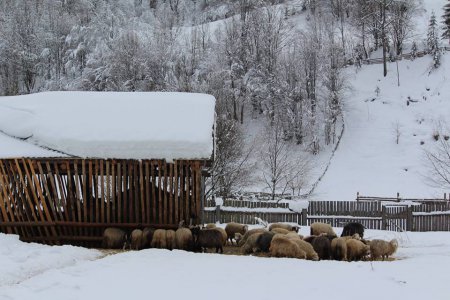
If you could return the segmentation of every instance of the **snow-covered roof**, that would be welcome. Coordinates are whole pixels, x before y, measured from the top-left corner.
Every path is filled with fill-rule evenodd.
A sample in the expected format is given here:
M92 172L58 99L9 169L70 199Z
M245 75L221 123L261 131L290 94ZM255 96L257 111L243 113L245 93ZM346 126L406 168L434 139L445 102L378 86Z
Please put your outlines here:
M63 155L46 149L53 149L73 156L89 158L163 159L210 159L213 149L213 134L215 99L211 95L190 93L159 93L91 92L46 92L29 95L8 97L0 97L0 131L6 135L0 135L0 157L53 157Z

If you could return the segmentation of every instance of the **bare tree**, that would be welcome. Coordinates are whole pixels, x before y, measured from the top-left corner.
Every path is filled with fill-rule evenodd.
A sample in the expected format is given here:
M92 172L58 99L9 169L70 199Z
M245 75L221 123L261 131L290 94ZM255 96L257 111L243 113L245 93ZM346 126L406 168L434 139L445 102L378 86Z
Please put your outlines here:
M260 151L262 166L262 178L265 184L270 190L272 200L274 200L278 190L282 194L289 188L295 192L296 189L300 189L305 184L305 177L307 173L307 162L298 155L298 148L294 152L291 144L284 138L283 129L280 119L276 119L272 126L268 125L263 136L263 144Z
M428 173L428 177L433 185L440 187L450 187L450 142L447 135L447 139L443 138L439 139L437 147L432 151L426 151L425 154L429 172Z

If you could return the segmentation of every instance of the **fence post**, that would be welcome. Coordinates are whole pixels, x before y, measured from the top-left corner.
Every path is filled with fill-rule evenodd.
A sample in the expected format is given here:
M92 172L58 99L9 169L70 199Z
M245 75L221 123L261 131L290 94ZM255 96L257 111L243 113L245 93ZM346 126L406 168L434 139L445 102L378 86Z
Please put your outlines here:
M382 206L382 228L380 229L385 230L386 230L387 220L386 208L383 204Z
M408 206L407 208L406 225L406 231L412 231L413 229L413 211L411 206Z
M221 209L220 205L217 205L216 207L216 211L215 220L217 224L217 222L221 223L221 211L220 207Z
M302 226L306 226L307 224L307 209L302 209L301 216L301 224Z

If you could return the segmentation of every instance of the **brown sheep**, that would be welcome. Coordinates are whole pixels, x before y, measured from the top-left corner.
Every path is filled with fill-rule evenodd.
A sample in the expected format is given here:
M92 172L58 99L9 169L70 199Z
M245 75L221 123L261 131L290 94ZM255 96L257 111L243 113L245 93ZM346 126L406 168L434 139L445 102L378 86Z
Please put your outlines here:
M167 248L166 237L166 230L162 229L158 229L154 232L151 244L152 249L153 248L165 249Z
M155 230L154 228L147 227L143 229L143 231L142 236L143 234L142 241L142 247L143 249L150 248L153 237Z
M355 234L352 236L345 236L337 238L334 238L331 242L331 251L333 259L342 261L346 261L347 259L347 246L346 241L350 239L353 239L360 240L359 234Z
M213 229L218 227L213 223L209 223L205 225L205 228L208 229Z
M116 228L108 228L104 230L102 244L103 248L114 249L125 249L129 247L129 238L126 232L123 230Z
M131 234L131 249L134 250L140 250L142 249L143 239L143 231L139 229L134 229Z
M216 227L212 229L219 231L220 232L221 232L223 239L223 244L225 247L227 240L227 234L225 230L223 228L219 227Z
M299 226L294 226L289 224L279 223L274 223L269 226L269 231L271 231L276 228L281 228L289 231L293 231L298 232L299 228Z
M241 247L243 253L245 254L249 254L254 253L258 251L257 243L256 243L258 239L263 233L258 233L251 235L247 240L245 244Z
M314 222L316 223L312 223L310 227L310 233L311 235L315 235L317 236L322 234L323 233L327 234L330 237L337 237L336 233L335 233L330 224L323 223L319 222Z
M311 244L321 260L327 260L331 258L331 246L330 239L327 235L323 234L323 235L316 236L316 237L312 239Z
M235 236L236 241L238 245L239 246L243 246L248 238L248 237L252 235L252 234L259 233L267 232L268 231L264 228L260 228L256 229L253 229L249 230L244 234L236 233Z
M194 250L202 252L209 248L216 248L216 253L220 252L223 253L223 237L220 231L213 229L202 229L197 226L190 229L194 238Z
M374 260L380 258L384 260L390 256L395 253L398 247L398 242L395 238L389 242L383 240L375 239L370 242L370 247L371 259Z
M299 239L303 240L303 236L298 234L299 233L294 232L290 232L286 234L286 237L291 238Z
M282 228L272 228L274 229L270 230L276 234L283 234L285 235L291 232L293 232Z
M291 236L286 235L289 239L296 243L300 248L302 250L306 253L306 259L316 261L320 260L319 259L319 257L317 253L311 244L301 239Z
M249 237L249 239L254 235L259 235L257 238L256 243L256 247L258 250L259 251L265 252L269 252L270 245L272 240L275 235L276 234L272 231L264 231L260 233L256 233Z
M276 234L273 238L269 250L272 257L284 257L291 258L306 259L306 253L293 241L289 239L282 235Z
M366 245L362 242L358 240L354 239L349 239L346 241L347 247L347 260L350 261L356 260L360 260L364 258L369 254L370 250L370 246Z
M176 249L176 232L173 230L166 230L166 247L169 251L170 250Z
M193 250L193 238L191 230L187 228L178 228L175 233L176 247L176 249L191 251Z
M227 234L227 236L231 243L232 246L233 244L233 238L235 238L235 234L237 233L244 234L247 232L249 226L241 224L232 222L231 222L226 225L225 230Z

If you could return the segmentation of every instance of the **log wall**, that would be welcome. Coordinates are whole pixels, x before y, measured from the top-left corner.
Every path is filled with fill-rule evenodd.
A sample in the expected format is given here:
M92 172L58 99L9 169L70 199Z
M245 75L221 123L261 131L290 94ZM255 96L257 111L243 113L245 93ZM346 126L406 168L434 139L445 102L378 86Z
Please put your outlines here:
M163 160L113 160L91 159L0 159L0 232L17 234L25 241L36 241L49 244L71 244L87 246L100 246L102 232L107 227L113 226L131 230L148 226L163 228L175 228L181 220L196 223L200 222L201 210L203 161L176 161L169 163Z

